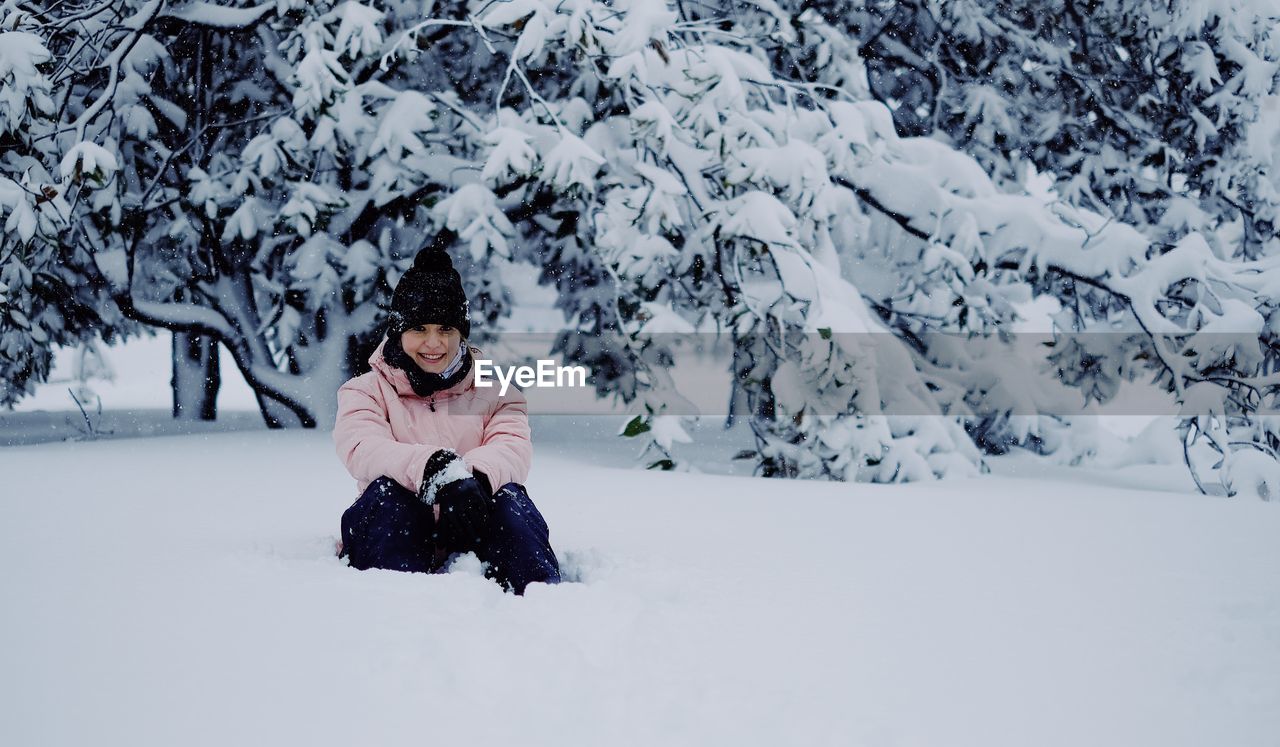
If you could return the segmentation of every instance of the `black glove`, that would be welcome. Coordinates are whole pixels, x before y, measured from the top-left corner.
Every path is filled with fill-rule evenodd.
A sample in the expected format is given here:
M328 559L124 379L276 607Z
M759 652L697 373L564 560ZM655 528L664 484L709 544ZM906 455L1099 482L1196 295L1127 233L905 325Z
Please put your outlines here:
M426 462L420 486L419 497L424 503L431 504L436 502L438 489L445 484L471 476L462 459L453 449L439 449L432 454Z
M483 544L488 532L492 496L466 468L460 456L451 450L439 450L430 457L425 468L419 497L425 502L440 505L440 517L434 532L437 546L453 552L475 551Z
M457 552L478 551L485 543L488 537L491 514L492 496L485 492L476 478L472 477L446 484L438 489L436 501L440 508L440 517L436 527L437 544L448 550Z

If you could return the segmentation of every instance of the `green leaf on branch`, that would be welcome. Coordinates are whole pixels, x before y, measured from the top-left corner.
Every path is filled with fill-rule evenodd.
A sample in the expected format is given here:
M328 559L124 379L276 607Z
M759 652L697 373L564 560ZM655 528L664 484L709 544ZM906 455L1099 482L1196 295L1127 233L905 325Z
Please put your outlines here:
M628 422L621 434L625 437L633 437L642 434L651 430L650 426L645 420L644 416L638 415Z

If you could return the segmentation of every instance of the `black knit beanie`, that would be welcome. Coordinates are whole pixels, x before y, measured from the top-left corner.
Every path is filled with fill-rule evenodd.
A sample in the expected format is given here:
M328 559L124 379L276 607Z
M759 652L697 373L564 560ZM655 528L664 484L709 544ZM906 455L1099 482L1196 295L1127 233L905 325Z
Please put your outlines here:
M448 253L440 249L426 248L419 252L412 267L402 276L393 294L388 330L398 334L410 328L426 324L448 325L458 329L466 340L470 335L469 305L458 272L454 269Z

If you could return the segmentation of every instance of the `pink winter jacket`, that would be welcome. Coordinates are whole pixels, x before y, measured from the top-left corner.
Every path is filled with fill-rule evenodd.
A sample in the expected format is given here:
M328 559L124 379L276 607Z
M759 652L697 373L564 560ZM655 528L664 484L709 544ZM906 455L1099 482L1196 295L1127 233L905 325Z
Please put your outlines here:
M449 447L461 454L468 468L485 473L495 490L509 482L525 483L530 466L532 450L525 397L512 386L504 397L498 397L498 387L476 388L471 374L455 386L426 398L415 395L406 374L384 362L382 354L385 339L369 359L373 370L351 379L339 389L337 418L333 433L337 453L363 492L370 482L384 475L417 493L427 460L436 450Z

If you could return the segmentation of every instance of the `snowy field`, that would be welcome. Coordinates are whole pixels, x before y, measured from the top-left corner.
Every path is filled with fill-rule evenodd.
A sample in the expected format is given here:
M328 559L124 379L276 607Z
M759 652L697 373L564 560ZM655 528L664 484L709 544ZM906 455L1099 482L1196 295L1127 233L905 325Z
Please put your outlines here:
M94 441L68 392L69 351L62 352L52 381L0 421L0 447L0 520L9 538L0 656L0 745L418 744L429 741L470 745L973 745L1274 746L1280 727L1280 518L1276 504L1198 497L1180 464L1085 470L1024 457L993 460L994 474L975 480L892 486L767 481L720 474L667 474L627 469L635 455L610 418L535 417L536 464L528 486L552 526L552 539L572 584L533 587L523 599L504 594L464 562L446 577L351 571L332 555L339 517L354 492L324 433L264 431L242 380L226 369L218 424L177 426L196 432L179 437L129 438L174 431L166 413L167 339L147 337L104 352L114 379L89 382L106 409L88 413L99 438ZM703 426L690 461L721 473L742 436ZM1149 422L1109 419L1114 439Z
M552 526L552 540L575 583L532 587L524 599L508 595L464 566L444 577L350 570L332 555L338 518L354 492L324 433L252 432L0 448L5 487L0 514L9 544L0 593L4 600L0 745L450 744L467 745L1115 745L1264 747L1280 734L1280 516L1274 504L1198 497L1175 469L1145 466L1108 474L1001 461L998 475L967 482L882 486L778 482L726 476L654 473L595 466L590 446L567 421L561 428L538 424L540 450L528 485Z
M51 377L0 418L0 524L7 540L0 580L0 747L398 746L1280 747L1280 365L1280 162L1280 2L1021 4L990 0L918 3L422 2L29 2L0 4L0 384L24 382L53 339L133 334L131 323L209 330L317 422L327 423L349 343L385 318L434 320L450 292L407 267L413 247L446 248L501 361L514 362L547 331L619 329L640 344L580 341L611 392L649 381L647 435L618 439L620 405L570 407L577 390L530 397L536 456L528 490L547 516L567 580L514 598L484 579L473 556L437 576L352 571L334 556L340 514L356 495L324 432L270 432L225 349L216 423L172 420L168 335L58 351ZM703 418L671 455L679 472L638 471L637 441L680 442L678 413L726 410L732 385L738 405L772 407L771 444L811 476L824 449L883 458L846 464L926 477L958 463L965 478L890 486L747 478L747 434ZM980 436L1038 445L1051 456L962 457L970 436L897 418L966 409L1020 414ZM893 413L893 434L846 417L815 439L814 414ZM733 371L713 358L717 348L738 354Z

